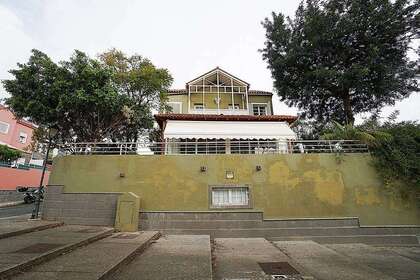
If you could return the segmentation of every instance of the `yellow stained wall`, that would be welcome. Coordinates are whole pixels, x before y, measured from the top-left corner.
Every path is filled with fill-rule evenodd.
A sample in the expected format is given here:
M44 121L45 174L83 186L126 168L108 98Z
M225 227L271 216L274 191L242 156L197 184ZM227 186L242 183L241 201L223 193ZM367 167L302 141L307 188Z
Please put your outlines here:
M168 102L183 102L182 107L183 113L188 113L188 95L168 95ZM248 96L250 107L252 103L268 103L268 112L271 112L271 96ZM204 98L205 109L217 109L217 104L213 101L217 97L217 93L205 93ZM220 93L221 100L220 105L220 109L228 109L228 105L232 103L231 94L225 93ZM191 94L191 109L195 108L194 107L194 103L203 103L202 94ZM243 109L241 96L235 93L234 98L235 104L239 104L241 110ZM246 100L244 100L244 104L246 105Z
M55 158L49 184L64 184L66 192L133 192L140 197L142 210L178 210L182 211L209 210L209 185L247 184L251 188L253 209L264 211L264 218L359 217L363 225L420 224L420 214L414 199L408 200L386 193L371 163L370 154L348 154L340 157L340 164L334 154L290 154L288 155L213 155L159 156L68 156ZM234 171L234 179L225 179L226 171ZM200 172L201 166L207 166L207 172ZM256 171L256 165L262 165L262 171ZM125 177L120 177L120 173L124 173Z

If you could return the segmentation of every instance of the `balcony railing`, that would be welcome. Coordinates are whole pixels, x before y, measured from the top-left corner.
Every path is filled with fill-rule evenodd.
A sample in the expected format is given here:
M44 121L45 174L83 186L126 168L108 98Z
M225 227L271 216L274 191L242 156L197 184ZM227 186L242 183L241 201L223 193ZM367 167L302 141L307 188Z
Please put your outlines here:
M249 111L246 109L191 109L190 112L192 114L208 114L221 115L219 114L228 115L249 115Z
M200 140L194 141L178 141L156 142L143 142L97 143L93 142L71 143L60 145L59 150L59 155L126 155L130 154L145 155L198 155L221 154L285 154L326 153L365 153L369 152L367 145L359 141L349 140L250 140Z

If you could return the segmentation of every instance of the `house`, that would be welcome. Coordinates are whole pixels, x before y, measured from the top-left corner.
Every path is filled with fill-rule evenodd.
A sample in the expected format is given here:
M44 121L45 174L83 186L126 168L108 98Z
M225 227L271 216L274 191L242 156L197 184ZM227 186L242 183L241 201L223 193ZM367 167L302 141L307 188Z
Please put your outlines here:
M34 129L38 128L34 124L22 119L16 118L12 111L6 107L0 104L0 144L5 145L9 147L26 153L32 152L28 150L29 145L30 145Z
M287 153L290 148L290 140L296 140L296 135L290 128L290 124L296 120L297 116L274 115L271 92L251 89L249 83L217 67L216 68L186 83L185 89L176 89L168 91L168 100L167 105L172 109L168 112L157 114L155 118L162 132L162 140L165 144L165 154L229 154L252 153Z

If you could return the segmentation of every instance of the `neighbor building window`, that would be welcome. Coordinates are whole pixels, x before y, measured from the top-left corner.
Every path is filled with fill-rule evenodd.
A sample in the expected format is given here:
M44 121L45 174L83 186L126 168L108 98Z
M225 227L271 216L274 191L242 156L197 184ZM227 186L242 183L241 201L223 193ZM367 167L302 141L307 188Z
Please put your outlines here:
M194 109L197 110L204 110L204 104L202 103L194 103Z
M9 129L9 125L10 126L8 123L0 121L0 133L7 134Z
M23 143L22 144L26 143L27 139L27 134L24 132L20 132L19 137L19 143Z
M241 207L249 207L249 187L213 187L211 190L211 201L212 207L218 208Z
M265 104L253 104L253 115L267 115L267 105Z
M180 102L168 102L167 105L172 109L171 113L182 113L182 103Z

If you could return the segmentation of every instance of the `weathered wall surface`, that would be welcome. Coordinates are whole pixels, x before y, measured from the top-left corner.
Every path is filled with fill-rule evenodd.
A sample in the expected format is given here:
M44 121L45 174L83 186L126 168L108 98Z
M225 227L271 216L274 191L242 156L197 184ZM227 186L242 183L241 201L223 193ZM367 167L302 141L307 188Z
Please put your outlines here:
M58 220L70 224L89 225L114 226L117 203L120 193L68 193L64 192L64 187L59 185L51 185L48 186L45 199L42 205L42 218L46 220Z
M35 187L39 187L42 170L38 169L34 169L32 168L28 170L22 169L13 168L5 167L0 167L0 190L15 190L17 186ZM46 171L44 178L44 184L48 184L49 175L50 171Z
M241 155L135 156L69 156L56 158L50 180L50 184L65 184L65 192L133 192L140 197L142 211L176 210L181 211L209 210L209 185L230 184L248 184L251 189L253 210L262 210L265 218L280 218L359 217L362 225L420 224L420 213L413 198L409 200L387 193L371 164L370 154L348 154L340 156L340 161L335 154L295 154L291 155ZM234 179L225 179L226 170L234 171ZM207 166L207 172L200 172L201 166ZM256 165L261 165L262 171L256 171ZM124 177L120 177L120 173L124 173Z

